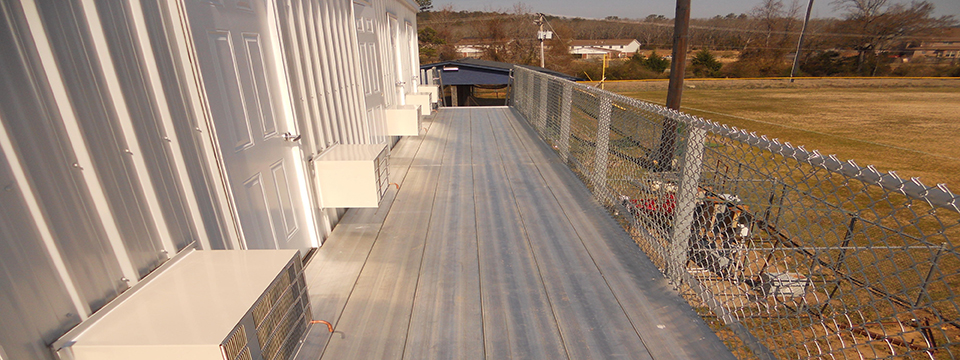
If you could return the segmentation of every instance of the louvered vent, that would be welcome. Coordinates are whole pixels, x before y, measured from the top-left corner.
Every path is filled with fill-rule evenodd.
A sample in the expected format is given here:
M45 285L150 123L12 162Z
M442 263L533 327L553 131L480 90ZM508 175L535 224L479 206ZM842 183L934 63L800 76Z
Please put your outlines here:
M299 258L286 268L271 285L253 308L253 318L256 329L256 336L260 346L262 358L266 360L282 360L287 359L292 355L304 333L311 318L309 303L303 274Z
M228 360L250 360L251 358L250 351L248 346L247 337L244 325L241 324L232 332L228 339L221 347L225 357Z
M382 199L386 192L389 186L389 176L388 155L388 151L385 147L375 160L375 171L377 179L378 198Z

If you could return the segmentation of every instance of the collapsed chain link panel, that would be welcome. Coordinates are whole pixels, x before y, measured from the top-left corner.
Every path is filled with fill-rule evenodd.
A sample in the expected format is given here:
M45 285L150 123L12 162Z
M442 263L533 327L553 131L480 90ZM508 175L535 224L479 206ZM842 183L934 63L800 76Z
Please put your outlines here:
M960 199L943 185L934 187L838 159L654 105L519 67L515 72L514 106L569 166L667 277L673 280L689 303L740 358L833 359L890 358L947 359L960 357L960 251Z

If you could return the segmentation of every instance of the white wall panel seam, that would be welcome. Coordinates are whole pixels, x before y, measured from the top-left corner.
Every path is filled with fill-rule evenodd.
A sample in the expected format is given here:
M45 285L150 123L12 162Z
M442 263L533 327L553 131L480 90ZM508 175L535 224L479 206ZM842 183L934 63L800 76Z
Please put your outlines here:
M323 41L324 49L322 57L325 64L324 71L327 75L328 94L333 101L335 114L331 121L337 127L338 142L342 144L349 144L349 136L346 123L347 116L346 111L346 105L339 89L339 76L336 65L335 48L336 44L332 29L333 22L330 10L330 1L322 1L321 16L323 17L322 26L324 36Z
M364 144L361 129L361 124L366 116L366 112L361 108L363 107L356 96L355 89L356 84L352 77L353 73L350 69L351 59L353 51L346 31L355 28L355 23L353 19L347 19L350 14L349 9L344 9L344 5L352 8L352 0L341 0L334 2L338 6L336 14L337 28L337 34L341 49L347 50L338 52L341 60L340 67L343 74L344 89L350 106L352 135L353 143L358 144Z
M348 93L346 81L346 73L343 66L340 65L344 63L343 55L341 50L344 46L340 33L339 0L336 0L327 2L330 22L330 35L332 42L334 51L331 52L335 63L330 67L335 70L334 77L337 85L338 95L342 103L342 113L343 117L340 120L346 135L345 143L352 144L356 143L354 124L356 115Z
M369 114L365 101L362 77L363 73L359 55L360 53L353 3L352 1L345 1L347 8L344 14L346 20L344 29L348 47L352 50L348 53L352 67L356 70L350 72L352 86L351 89L360 114L358 126L359 137L361 143L374 143L371 134L369 125L376 116L376 109L373 109L373 119Z
M4 120L0 117L0 149L4 153L28 209L42 240L42 244L50 258L81 320L86 320L92 312L88 304L81 299L77 286L69 271L57 245L49 225L40 207L35 191L30 184L25 171L20 161L12 141L7 131Z
M176 133L166 96L161 86L161 80L150 41L142 8L139 1L131 1L132 22L135 27L145 64L145 69L152 94L157 102L164 133L168 139L167 144L171 147L172 156L177 173L190 216L195 227L194 240L198 240L202 243L209 243L205 226L200 213L199 206L195 198L194 188L187 173L186 161L183 157L180 141ZM176 249L167 249L171 257L176 253Z
M283 65L287 68L292 88L297 87L300 99L297 99L304 117L300 119L301 126L309 130L309 141L310 147L307 152L315 155L323 146L319 141L316 133L317 115L314 103L315 92L312 83L312 70L303 65L303 61L309 56L303 56L301 50L301 37L293 31L299 30L289 24L294 5L302 7L302 1L290 1L287 5L287 24L278 23L279 26L286 26L290 37L290 43L283 42L283 51L292 53L289 58L297 61L285 61ZM293 74L289 68L293 68Z
M206 135L199 137L204 140L200 143L201 153L204 154L209 174L215 177L215 196L221 210L230 216L217 217L226 231L227 240L234 249L242 249L241 234L229 185L226 180L218 153L219 147L215 139L215 134L210 123L210 114L206 100L203 94L202 82L198 73L197 65L189 24L186 20L185 8L182 0L166 1L168 15L172 24L180 24L180 26L171 26L174 34L175 47L181 58L176 63L189 81L184 85L189 94L192 111L198 118L198 126L196 130ZM204 249L212 249L209 241L204 245Z
M304 15L306 11L304 1L292 1L291 4L296 4L298 10L294 14L300 21L295 23L303 24L304 26L293 27L292 30L296 31L297 42L289 45L297 53L296 60L296 64L301 70L299 78L297 81L301 84L303 92L303 102L307 110L310 114L310 128L315 129L317 124L322 120L319 115L318 98L318 93L316 88L315 73L311 65L313 56L309 50L310 40L309 33L305 31L308 17ZM325 138L322 146L316 146L314 154L319 153L320 149L326 148ZM291 5L292 11L295 5ZM313 141L317 141L316 136Z
M328 1L328 7L331 23L331 35L335 49L332 53L335 58L335 63L341 66L332 66L336 71L335 80L336 78L338 91L343 103L344 117L342 121L347 134L346 142L350 144L356 144L354 124L355 118L355 114L349 94L348 85L345 81L347 77L343 66L344 62L343 54L344 44L340 32L340 9L338 5L341 1L340 0Z
M122 135L133 161L135 171L139 180L140 190L143 194L149 210L149 214L152 218L163 248L170 254L176 253L176 249L164 215L151 177L138 139L116 70L96 7L93 0L83 0L82 7L91 33L95 52L101 66L107 90L117 115L118 122L121 129Z
M317 32L317 55L321 68L316 70L326 75L321 80L323 97L328 105L327 113L328 115L327 122L330 126L337 143L346 143L345 131L341 123L343 117L343 107L338 97L338 93L335 89L335 71L331 70L331 62L333 59L330 49L332 45L332 40L329 29L330 21L326 11L325 1L323 5L318 2L312 2L316 5L315 17L317 18L315 31Z
M353 80L353 95L360 105L360 110L368 109L365 100L362 77L366 72L362 67L360 60L360 55L359 42L357 34L355 7L352 1L348 1L349 10L347 13L349 26L346 29L349 35L350 55L351 64L354 70L351 73ZM363 143L376 143L370 125L380 115L376 112L382 112L382 109L374 109L374 115L372 119L368 116L361 116L360 130ZM366 110L361 113L367 115Z
M128 280L131 286L139 280L139 276L128 254L117 225L111 212L109 204L95 169L84 139L78 120L73 112L70 100L51 46L48 40L36 3L32 0L24 0L23 3L29 28L41 59L41 64L48 79L54 102L59 110L71 146L77 158L78 166L86 183L109 243L116 257L123 276Z
M350 54L351 60L354 70L351 74L353 79L352 86L354 96L358 104L358 110L362 110L361 122L358 124L362 143L374 143L376 142L372 135L370 127L371 122L378 116L376 112L383 110L373 109L373 117L369 116L368 107L365 103L362 75L364 74L360 60L360 54L359 43L357 35L357 28L355 24L355 10L352 1L347 1L348 10L345 15L348 19L348 25L345 29L351 51Z
M318 89L318 96L322 101L324 112L320 114L326 118L320 119L329 130L333 143L346 143L345 136L339 121L345 117L342 116L343 108L337 97L338 92L334 90L335 72L330 70L330 63L333 59L330 53L331 40L328 28L330 22L325 10L325 6L317 1L305 0L310 3L311 7L310 17L314 24L312 29L308 28L304 30L314 33L314 41L308 46L313 50L312 54L315 74L325 74L325 76L316 75L314 80ZM334 224L338 219L336 211L328 211L324 208L322 195L318 189L318 198L320 207L325 215L325 225L331 232Z
M331 146L334 142L334 135L330 112L329 98L325 90L321 77L323 65L321 58L320 43L323 39L320 30L320 22L318 5L316 1L309 0L305 0L308 6L309 11L308 13L309 21L312 25L308 30L308 39L310 39L308 46L313 73L314 75L312 79L317 95L317 110L318 115L317 120L321 125L324 132L324 137L325 141L324 148Z

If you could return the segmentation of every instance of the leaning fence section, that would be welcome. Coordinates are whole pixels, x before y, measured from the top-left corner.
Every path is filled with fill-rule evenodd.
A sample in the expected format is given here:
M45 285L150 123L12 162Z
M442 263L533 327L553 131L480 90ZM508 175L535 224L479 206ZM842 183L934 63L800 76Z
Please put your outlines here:
M887 358L949 359L960 357L960 251L960 198L941 185L935 187L828 156L654 105L519 67L515 72L513 106L574 171L656 265L676 284L682 295L740 358L825 359Z

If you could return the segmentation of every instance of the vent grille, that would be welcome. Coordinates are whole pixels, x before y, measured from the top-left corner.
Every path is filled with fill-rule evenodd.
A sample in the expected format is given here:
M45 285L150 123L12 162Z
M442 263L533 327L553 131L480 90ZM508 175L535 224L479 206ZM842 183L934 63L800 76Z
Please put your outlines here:
M252 358L249 347L245 347L241 353L240 353L236 359L237 360L252 360Z
M377 181L378 199L382 199L386 192L389 186L389 177L388 154L388 149L386 147L377 157L376 161L374 162Z
M295 329L289 334L277 353L272 360L289 359L296 349L299 342L298 340L302 338L307 328L307 320L298 322Z
M305 332L311 317L308 297L301 265L298 256L281 274L268 289L266 293L254 307L253 312L254 321L256 325L256 335L260 345L262 358L266 360L282 360L287 359L292 355Z
M254 322L256 327L260 328L261 324L269 314L276 302L288 288L296 274L292 266L288 266L284 271L282 275L277 278L270 286L261 300L254 306L253 313Z
M244 325L239 325L232 333L227 340L221 347L225 355L227 360L247 360L251 359L250 352L247 343L247 337Z

